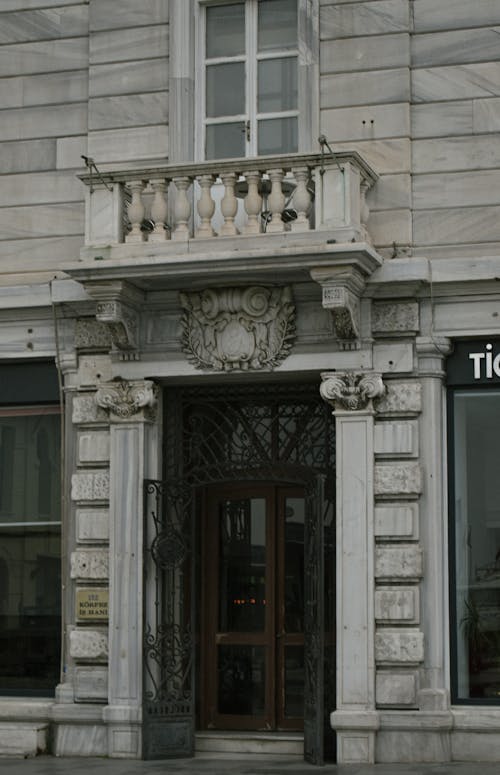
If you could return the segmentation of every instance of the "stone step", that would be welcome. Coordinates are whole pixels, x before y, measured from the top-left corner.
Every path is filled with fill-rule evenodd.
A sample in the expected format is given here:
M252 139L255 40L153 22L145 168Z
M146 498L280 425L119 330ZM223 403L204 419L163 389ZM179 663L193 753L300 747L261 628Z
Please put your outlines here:
M48 723L38 722L0 722L0 749L2 757L7 756L27 758L47 752L48 732Z
M239 732L208 731L196 733L195 755L199 758L245 758L250 754L254 757L259 757L278 760L303 759L303 735L299 733L292 733L280 732L274 733L252 732Z

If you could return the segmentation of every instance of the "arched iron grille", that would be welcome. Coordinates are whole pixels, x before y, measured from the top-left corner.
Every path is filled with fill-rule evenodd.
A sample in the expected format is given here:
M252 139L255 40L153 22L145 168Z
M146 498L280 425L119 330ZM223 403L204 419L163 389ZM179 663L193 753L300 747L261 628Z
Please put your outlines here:
M335 452L334 423L327 405L320 399L316 384L305 384L290 388L272 385L249 389L244 387L171 389L165 391L165 473L163 481L145 482L145 576L143 757L152 758L194 755L196 625L195 627L197 490L210 484L246 481L301 484L306 492L305 558L305 708L304 713L305 759L320 764L332 735L326 718L334 706L334 508Z

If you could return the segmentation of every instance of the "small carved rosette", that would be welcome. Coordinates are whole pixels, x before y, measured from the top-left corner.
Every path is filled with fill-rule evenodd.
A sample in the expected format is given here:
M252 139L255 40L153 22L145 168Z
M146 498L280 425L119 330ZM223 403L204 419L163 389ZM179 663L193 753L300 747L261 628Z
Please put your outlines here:
M180 301L184 311L182 319L182 349L196 368L225 371L271 369L280 364L289 353L295 336L295 310L290 287L275 287L253 286L246 288L231 288L209 289L198 292L180 293Z
M334 408L350 411L360 411L371 408L372 400L382 396L386 390L379 373L335 372L333 373L322 374L322 383L320 387L320 392L323 399L334 406Z

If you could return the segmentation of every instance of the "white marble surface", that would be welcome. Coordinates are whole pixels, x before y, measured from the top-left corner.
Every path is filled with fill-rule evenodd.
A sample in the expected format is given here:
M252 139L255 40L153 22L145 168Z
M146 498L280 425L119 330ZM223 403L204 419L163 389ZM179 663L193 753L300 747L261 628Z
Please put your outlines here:
M371 2L357 3L355 5L339 4L322 6L320 10L320 31L322 39L368 35L375 35L396 32L409 31L409 8L407 0L372 0Z
M449 207L450 208L471 206L500 204L500 169L490 169L492 170L470 171L430 174L414 176L413 181L413 203L415 210Z
M320 51L320 74L372 70L410 66L410 39L408 33L398 33L400 34L350 38L343 38L335 40L326 40L322 43Z
M412 66L417 67L423 67L487 61L495 61L498 57L498 36L500 32L500 27L492 27L488 25L477 29L460 30L437 33L415 35L412 39Z
M407 503L394 503L380 504L375 507L375 534L377 538L387 540L418 539L418 504L409 502Z
M500 144L496 135L477 135L479 136L440 138L429 140L415 140L412 145L413 157L413 173L426 172L452 172L458 170L476 170L500 167Z
M418 0L414 5L414 23L416 32L464 28L464 29L483 26L496 25L500 24L500 7L495 0L478 0L471 4L470 0L440 0L438 4L433 0Z
M154 26L143 26L126 29L109 30L101 32L94 32L89 39L89 59L91 64L156 58L167 56L169 48L168 26L159 24Z
M141 26L145 21L150 24L155 23L166 23L168 19L168 4L161 0L141 0L141 4L137 4L136 0L120 0L120 12L116 13L116 0L91 0L89 12L89 23L91 31L135 27Z
M321 109L354 105L365 105L387 103L395 103L409 101L410 95L410 81L408 68L394 68L385 70L361 72L343 73L321 75L320 81L320 103Z
M164 91L168 89L168 70L166 61L162 59L128 61L119 63L92 65L89 69L89 93L91 97L112 96L122 94L138 94L147 92Z
M323 108L321 112L321 130L333 143L337 141L365 140L392 137L408 137L410 133L409 105L405 102L402 103L388 103L383 105L371 104L360 106L333 108ZM376 189L380 186L381 181L378 181Z
M456 100L494 96L500 95L500 61L482 63L417 69L412 70L412 89L413 101L418 102Z
M63 39L58 41L57 46L51 40L14 44L5 44L0 47L0 71L3 77L33 74L38 74L44 72L55 72L63 70L79 70L88 66L88 43L86 37L71 39Z
M28 14L21 12L7 12L2 14L0 28L0 44L7 43L23 42L35 40L46 40L82 36L86 36L88 31L88 7L84 2L67 7L47 8L32 11ZM4 10L3 4L0 10Z
M4 141L29 139L35 137L52 137L60 135L61 127L64 122L64 130L66 135L79 135L87 130L87 107L86 103L69 103L62 105L55 105L39 107L28 107L2 110L2 133Z

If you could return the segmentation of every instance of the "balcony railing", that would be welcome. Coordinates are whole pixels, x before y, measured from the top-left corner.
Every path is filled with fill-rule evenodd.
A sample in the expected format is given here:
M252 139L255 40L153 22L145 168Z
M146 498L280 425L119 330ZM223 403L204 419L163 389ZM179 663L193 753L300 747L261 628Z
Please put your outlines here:
M247 237L328 230L330 242L370 241L367 229L369 211L366 201L366 193L376 181L377 175L357 152L343 152L336 154L298 154L237 160L207 162L122 171L87 174L81 177L86 186L86 245L100 245L158 243Z

